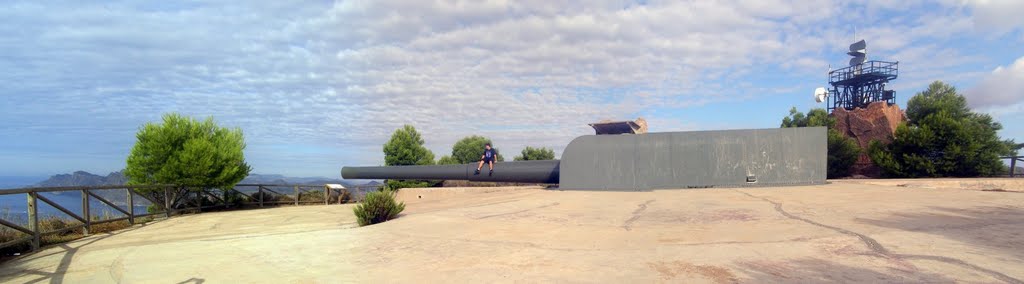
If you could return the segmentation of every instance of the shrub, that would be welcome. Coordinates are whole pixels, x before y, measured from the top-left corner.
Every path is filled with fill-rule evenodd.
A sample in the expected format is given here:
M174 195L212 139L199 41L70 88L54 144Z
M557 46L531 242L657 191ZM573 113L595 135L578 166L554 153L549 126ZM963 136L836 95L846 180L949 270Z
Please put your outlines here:
M284 200L283 199L280 195L269 193L271 192L267 192L263 191L265 192L255 192L251 194L252 198L252 202L258 202L262 195L262 201L265 203L270 203L280 201Z
M994 121L991 115L973 112L968 106L965 97L957 92L953 86L940 82L934 82L924 91L917 94L909 100L906 114L910 121L897 127L893 143L886 145L872 143L868 152L874 163L879 166L886 177L965 177L990 176L1000 174L1006 169L999 157L1013 152L1009 146L1015 143L1011 140L1001 140L996 133L1002 129L1002 125Z
M857 160L861 152L861 149L854 139L845 136L834 129L829 129L827 133L827 177L831 179L839 178L849 176L852 166Z
M324 202L324 190L308 190L310 191L300 193L299 200L301 202Z
M376 191L367 193L363 203L358 205L354 209L354 213L360 226L363 226L380 223L393 219L401 212L403 211L405 206L404 202L397 202L393 191L387 190L382 191Z
M232 190L225 190L223 197L226 203L231 207L244 207L245 203L250 201L248 197L236 191Z
M554 160L555 158L554 152L552 149L544 147L535 148L528 146L521 151L521 155L514 157L514 161L537 160Z

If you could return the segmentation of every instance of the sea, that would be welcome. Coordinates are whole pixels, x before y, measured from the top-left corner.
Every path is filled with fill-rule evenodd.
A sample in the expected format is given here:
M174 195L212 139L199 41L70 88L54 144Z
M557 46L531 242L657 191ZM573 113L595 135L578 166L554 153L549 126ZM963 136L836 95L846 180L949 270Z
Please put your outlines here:
M27 224L28 216L27 194L23 193L16 194L0 194L0 217L7 221L23 225ZM38 194L79 215L82 213L81 191L68 191L66 192L43 192ZM99 216L103 219L126 217L124 214L112 208L108 205L90 196L90 215ZM37 200L39 218L58 217L71 219L73 218L41 200ZM123 191L123 189L114 189L107 192L103 190L93 190L93 192L102 196L127 212L126 200L123 193L115 195L113 191ZM145 213L150 202L141 197L135 196L134 201L134 212ZM107 196L121 196L121 199L113 198Z

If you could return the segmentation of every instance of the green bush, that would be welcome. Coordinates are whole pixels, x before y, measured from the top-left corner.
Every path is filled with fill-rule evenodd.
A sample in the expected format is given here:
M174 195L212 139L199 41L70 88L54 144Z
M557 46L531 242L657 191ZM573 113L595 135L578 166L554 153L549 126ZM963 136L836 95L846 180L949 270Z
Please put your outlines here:
M840 178L849 176L852 166L856 161L861 153L861 149L855 140L844 135L833 129L828 129L827 136L827 177L831 179Z
M382 191L375 191L367 193L362 204L357 205L354 209L354 213L357 218L359 226L363 226L380 223L393 219L401 212L403 211L405 206L404 202L397 202L393 191L387 190Z
M1013 152L1010 146L1015 143L1011 140L1001 140L996 133L1003 127L988 114L974 113L968 106L965 97L957 92L953 86L938 81L929 85L928 89L917 94L909 100L906 114L910 122L899 125L895 131L894 140L889 146L874 142L869 148L868 155L887 177L964 177L991 176L1003 173L1006 169L999 157Z
M236 191L232 190L225 190L223 197L228 205L232 207L243 207L247 201L249 203L248 197Z
M551 148L542 147L536 148L528 146L521 151L521 155L514 157L514 161L539 160L554 160L555 158L554 152Z
M259 202L261 199L261 195L262 197L262 201L265 203L269 203L274 202L281 201L284 199L279 195L270 193L270 192L263 191L261 192L255 192L251 194L252 198L252 202Z

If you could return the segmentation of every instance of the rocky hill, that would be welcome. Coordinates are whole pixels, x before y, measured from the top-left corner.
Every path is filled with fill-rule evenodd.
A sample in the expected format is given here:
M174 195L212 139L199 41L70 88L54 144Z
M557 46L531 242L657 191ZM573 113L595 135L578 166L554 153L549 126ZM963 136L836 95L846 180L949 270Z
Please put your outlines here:
M36 187L49 187L72 186L86 186L109 185L118 185L126 183L127 180L122 171L112 172L105 176L96 175L85 171L77 171L70 174L58 174L53 176L48 179L33 185Z

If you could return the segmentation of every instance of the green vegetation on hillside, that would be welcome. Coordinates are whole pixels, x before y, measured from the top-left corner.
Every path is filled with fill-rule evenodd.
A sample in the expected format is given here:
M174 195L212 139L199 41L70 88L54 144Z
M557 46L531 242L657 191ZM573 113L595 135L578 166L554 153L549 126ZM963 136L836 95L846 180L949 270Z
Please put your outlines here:
M869 155L874 163L883 170L883 174L889 177L965 177L990 176L1003 173L1006 169L999 156L1012 154L1014 142L1010 140L1001 140L996 133L1003 127L989 115L976 113L970 110L964 96L958 93L954 87L943 82L935 81L925 91L918 93L909 100L906 114L909 121L897 127L894 142L886 146L874 141L869 148Z
M827 138L827 178L839 178L849 176L851 167L856 161L860 153L861 149L853 139L845 136L834 129L835 123L835 119L829 115L825 109L817 108L812 109L805 115L793 107L790 111L790 115L785 117L781 124L781 128L796 127L812 127L823 126L828 127Z
M555 158L554 152L551 148L542 147L536 148L528 146L522 150L520 155L514 157L514 161L539 160L554 160Z

